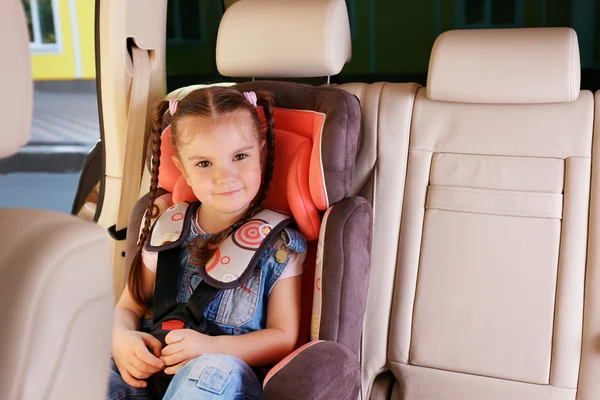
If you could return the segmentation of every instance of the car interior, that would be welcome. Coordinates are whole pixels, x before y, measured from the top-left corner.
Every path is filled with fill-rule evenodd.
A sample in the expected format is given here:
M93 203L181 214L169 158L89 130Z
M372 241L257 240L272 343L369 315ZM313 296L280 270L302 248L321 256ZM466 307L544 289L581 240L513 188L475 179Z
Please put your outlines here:
M297 350L272 368L264 383L265 399L383 399L406 400L463 399L594 400L600 398L600 231L600 176L597 109L600 104L598 94L581 88L581 66L577 33L571 28L538 28L451 30L438 36L431 52L426 83L388 82L309 85L298 80L334 77L353 56L347 4L342 0L244 0L228 3L216 39L217 70L239 91L265 89L273 92L280 117L275 118L278 151L282 154L269 206L292 214L310 242L311 253L303 277L303 325ZM112 309L125 284L127 268L137 241L150 180L148 144L153 105L164 98L181 99L198 85L166 92L165 49L166 0L97 0L97 78L102 140L91 175L102 175L97 189L82 177L85 188L71 216L43 211L0 209L0 292L4 323L0 399L12 399L97 399L105 399L111 336ZM13 34L0 36L0 50L12 62L1 65L0 86L10 93L0 108L3 121L9 121L0 143L0 156L8 156L27 142L31 121L32 90L25 18L19 1L0 3L0 20ZM188 200L174 177L161 177L162 192Z

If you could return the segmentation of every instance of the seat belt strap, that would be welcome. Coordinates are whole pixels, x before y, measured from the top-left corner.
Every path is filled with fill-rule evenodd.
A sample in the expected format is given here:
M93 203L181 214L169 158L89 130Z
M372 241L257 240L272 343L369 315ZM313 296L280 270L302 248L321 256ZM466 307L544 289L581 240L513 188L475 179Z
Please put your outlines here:
M133 67L133 75L131 87L125 144L123 168L121 176L121 185L119 205L116 224L116 232L126 229L131 212L139 196L143 164L144 144L145 137L150 78L150 63L149 52L133 45L132 49Z

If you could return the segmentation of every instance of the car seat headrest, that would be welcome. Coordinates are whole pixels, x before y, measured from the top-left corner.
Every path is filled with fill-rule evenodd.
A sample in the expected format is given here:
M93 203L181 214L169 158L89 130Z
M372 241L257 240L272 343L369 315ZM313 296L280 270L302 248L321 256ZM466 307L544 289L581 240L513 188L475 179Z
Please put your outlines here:
M286 78L331 76L339 73L344 65L351 57L351 36L347 8L344 0L243 0L235 3L228 8L222 18L217 36L216 55L217 67L221 75L233 77L255 77Z
M573 102L578 98L580 87L580 62L577 35L572 28L531 28L527 29L486 29L449 31L442 34L436 40L431 53L427 86L427 95L432 100L466 103L501 104L519 104Z
M234 86L238 91L267 90L273 93L278 106L273 109L275 136L275 161L272 181L265 207L292 214L307 240L314 240L318 237L321 219L319 213L345 197L350 190L360 130L360 105L355 97L339 89L314 87L280 82L252 82ZM164 115L159 174L159 185L173 194L173 202L198 200L171 159L174 152L171 138L170 115L168 111ZM182 98L199 86L191 86L170 94L167 98ZM258 114L265 118L261 108Z
M0 37L0 51L5 61L0 68L0 87L5 94L0 101L0 118L3 122L3 132L5 132L0 141L0 159L10 156L29 141L31 133L33 98L33 86L31 64L31 55L29 45L29 37L23 5L20 1L1 1L0 6L0 24L3 28L3 33Z

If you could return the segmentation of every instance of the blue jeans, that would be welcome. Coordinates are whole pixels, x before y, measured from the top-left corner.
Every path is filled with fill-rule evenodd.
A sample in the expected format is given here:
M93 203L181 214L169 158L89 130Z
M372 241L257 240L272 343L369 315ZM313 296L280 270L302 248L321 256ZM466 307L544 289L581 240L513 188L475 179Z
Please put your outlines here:
M190 361L176 373L171 381L163 398L165 400L228 399L241 400L262 400L263 396L260 382L250 367L241 360L235 357L224 355L214 355L206 354ZM124 382L113 362L110 374L108 400L126 400L130 399L143 400L149 400L154 399L150 379L146 388L134 388Z

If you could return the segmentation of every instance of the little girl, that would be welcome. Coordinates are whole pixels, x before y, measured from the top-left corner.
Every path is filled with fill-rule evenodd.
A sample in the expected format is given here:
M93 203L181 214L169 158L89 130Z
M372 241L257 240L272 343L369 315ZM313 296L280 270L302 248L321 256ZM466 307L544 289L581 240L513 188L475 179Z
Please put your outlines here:
M146 250L144 246L150 233L150 221L157 189L160 152L161 119L168 109L172 115L172 139L176 151L173 160L201 204L193 214L188 237L177 250L179 263L168 267L178 268L177 301L185 303L202 280L201 273L221 243L260 210L266 198L273 171L274 148L272 102L268 94L260 92L240 92L232 88L212 87L193 91L180 101L163 101L158 105L154 116L152 133L153 147L150 197L136 255L129 272L127 284L115 309L112 353L113 361L107 399L151 399L157 395L151 383L157 373L171 377L164 399L262 399L261 384L252 367L268 366L276 363L293 351L299 334L300 312L300 284L306 244L304 237L297 230L285 228L277 242L263 251L254 272L246 282L234 289L220 290L204 311L204 318L225 334L216 336L190 329L173 329L165 338L165 346L147 331L148 319L141 320L151 309L156 276L158 253ZM262 105L267 123L265 139L256 108Z

